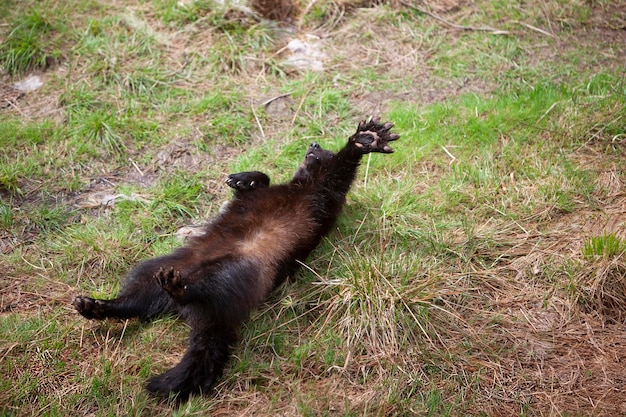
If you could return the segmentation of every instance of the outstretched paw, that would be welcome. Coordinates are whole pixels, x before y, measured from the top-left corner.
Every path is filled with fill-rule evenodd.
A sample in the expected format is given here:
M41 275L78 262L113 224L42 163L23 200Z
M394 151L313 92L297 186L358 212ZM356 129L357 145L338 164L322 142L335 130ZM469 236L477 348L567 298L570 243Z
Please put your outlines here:
M107 317L106 312L106 306L107 300L102 300L94 299L89 297L81 296L77 296L72 303L76 310L83 316L88 319L103 319Z
M154 274L154 277L160 286L169 294L175 299L179 299L183 298L187 290L187 286L183 282L180 271L171 267L167 269L160 268L158 272Z
M395 133L389 133L394 124L389 122L384 123L380 123L380 119L377 117L361 121L357 129L356 133L349 138L349 142L351 143L359 150L363 153L375 152L390 153L395 151L389 146L388 142L395 141L401 136Z
M243 172L229 175L226 181L227 185L236 190L241 191L246 191L258 188L268 187L270 183L269 177L265 174L256 170L251 172Z

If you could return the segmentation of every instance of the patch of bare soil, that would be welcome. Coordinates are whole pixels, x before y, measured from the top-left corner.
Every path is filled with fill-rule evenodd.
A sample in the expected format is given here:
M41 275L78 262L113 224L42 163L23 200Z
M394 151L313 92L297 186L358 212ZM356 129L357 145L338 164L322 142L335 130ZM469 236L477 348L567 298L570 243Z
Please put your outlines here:
M355 108L368 114L379 114L385 111L390 101L404 101L412 103L426 104L444 101L465 93L489 94L496 86L484 79L469 76L461 83L438 77L428 62L432 52L419 35L399 35L400 31L389 25L377 25L376 5L382 3L374 1L348 0L339 3L343 13L353 13L352 19L345 23L340 17L330 26L321 28L315 33L320 37L321 51L327 56L321 64L336 71L375 67L389 79L400 79L404 82L402 91L390 91L386 88L377 89L375 85L367 86L362 93L352 97ZM591 16L584 22L560 22L558 10L546 10L548 25L546 30L519 25L519 29L506 36L531 37L536 40L536 46L529 50L525 58L533 66L539 67L560 60L568 54L574 55L581 46L602 51L597 58L605 68L616 68L624 63L616 57L626 55L626 28L625 8L618 2L593 7ZM464 30L449 25L473 12L470 2L459 0L416 2L425 10L433 12L432 21L448 31L448 36L459 36ZM557 36L549 32L560 24L571 26ZM363 32L371 33L371 37L366 43L362 42ZM591 63L583 60L581 70L586 71ZM467 26L465 30L477 30ZM407 7L394 3L399 8ZM437 20L440 16L446 23Z
M118 184L133 184L148 188L156 184L163 172L170 172L178 170L190 173L195 173L205 170L209 167L223 165L223 161L233 158L239 151L225 145L215 145L210 153L199 150L195 143L203 138L199 130L196 134L186 137L172 139L155 152L155 156L149 165L141 167L130 158L130 162L124 171L118 174L111 173L94 179L89 186L76 195L74 204L84 214L95 216L107 215L118 201L136 201L149 202L152 197L149 193L140 191L127 194L117 193ZM194 219L193 223L178 229L176 235L181 242L190 237L203 234L205 225L207 219ZM224 181L220 178L216 180L207 179L204 183L204 190L207 194L225 199L228 191Z
M4 83L0 81L0 111L12 112L21 116L28 120L50 120L61 121L63 116L62 109L59 105L59 101L60 91L47 87L51 80L62 75L66 70L61 66L51 68L45 72L38 72L27 74L20 78L15 80L9 80L7 76Z
M402 81L403 89L396 91L391 90L386 86L378 86L378 83L364 84L362 91L351 97L355 110L363 114L380 114L386 111L390 102L398 101L419 104L427 104L444 101L465 93L475 92L485 96L495 87L483 78L469 77L462 82L446 79L437 75L429 60L433 53L431 44L424 40L423 35L408 28L397 28L392 25L382 25L378 23L379 14L376 7L370 8L351 8L352 18L343 24L320 29L315 33L320 37L321 49L327 57L323 62L325 68L339 73L358 70L364 68L374 69L388 82ZM458 0L448 2L433 2L431 9L443 12L458 12L466 3ZM363 35L368 33L368 42L363 42ZM397 5L400 9L405 6Z
M22 97L24 93L16 88L12 85L3 83L0 83L0 108L8 107L13 105Z
M24 267L2 263L4 273L0 277L0 314L33 313L49 312L68 305L68 294L74 289L69 285L61 281L51 280L48 276L48 269L52 267L52 261L48 259L43 259L40 265L35 265L29 261L35 257L30 256L29 251L36 251L29 247L23 250L22 262L34 271L27 275L20 269Z
M432 75L425 74L423 79L418 82L420 88L414 89L408 89L401 91L395 92L387 90L365 91L352 97L355 109L362 114L382 114L388 110L388 106L390 102L402 102L418 104L423 104L438 103L466 93L476 93L486 97L493 87L489 85L486 81L475 79L467 80L461 84L437 78Z
M160 171L182 169L192 172L196 172L220 161L230 159L236 155L239 151L224 145L214 145L211 152L201 152L195 144L193 143L202 140L203 135L198 132L190 137L178 138L173 138L157 152L155 157L148 169L155 172Z
M271 119L279 122L282 121L288 121L292 119L295 113L297 103L288 95L281 95L277 96L267 97L262 98L260 105L264 107L266 115Z
M587 19L587 23L596 31L601 32L603 36L610 40L617 41L623 39L626 35L626 10L623 1L618 1L614 2L606 2L606 4L599 4L595 7L592 10L591 16Z

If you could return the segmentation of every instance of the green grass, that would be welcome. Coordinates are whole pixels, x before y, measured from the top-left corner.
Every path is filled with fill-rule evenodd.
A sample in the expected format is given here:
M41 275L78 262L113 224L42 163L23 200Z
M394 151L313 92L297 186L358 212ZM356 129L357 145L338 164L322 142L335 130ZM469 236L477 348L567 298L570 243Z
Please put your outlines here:
M13 23L10 30L0 48L0 62L2 62L4 71L12 75L22 74L30 70L39 70L47 68L58 57L59 52L55 50L48 36L55 31L55 25L59 23L45 16L37 10L33 9L20 15Z
M599 257L612 258L623 254L626 250L626 242L612 233L610 234L605 234L598 236L592 236L583 244L582 253L585 257Z
M323 72L301 72L285 64L287 41L297 35L272 22L261 22L207 0L104 3L81 0L70 4L50 0L0 3L0 82L10 84L35 73L46 84L0 111L0 372L0 415L248 415L520 415L612 413L621 399L619 348L626 298L624 285L623 193L626 132L626 87L622 49L614 22L620 18L618 2L551 1L523 3L480 1L436 14L460 25L503 29L508 35L475 30L454 31L426 14L401 6L386 5L342 11L334 2L316 2L304 17L300 33L316 33L326 55ZM111 298L133 264L178 248L177 229L212 218L231 193L222 181L230 171L263 170L277 183L289 180L311 141L337 151L367 113L381 113L401 135L393 154L365 158L337 225L293 280L278 289L242 329L241 341L214 396L195 398L179 406L151 398L144 389L146 379L174 365L185 350L188 327L173 317L149 323L83 320L70 304L77 294Z

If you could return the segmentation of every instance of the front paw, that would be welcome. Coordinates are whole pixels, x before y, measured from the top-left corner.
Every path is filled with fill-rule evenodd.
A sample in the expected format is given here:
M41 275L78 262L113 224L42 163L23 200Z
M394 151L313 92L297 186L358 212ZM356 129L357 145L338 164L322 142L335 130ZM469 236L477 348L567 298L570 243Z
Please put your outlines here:
M187 290L187 286L183 282L183 280L180 271L171 267L167 269L160 268L158 272L154 276L155 279L160 286L169 294L175 299L179 300L184 297Z
M263 188L269 186L270 181L269 177L265 174L256 170L251 172L243 172L229 175L226 181L227 185L236 190L241 191L246 191L258 188Z
M349 138L349 142L357 149L363 153L375 152L388 153L395 152L389 145L388 142L395 141L401 136L395 133L389 133L394 124L389 122L381 123L379 118L373 118L368 120L364 120L359 123L356 133Z

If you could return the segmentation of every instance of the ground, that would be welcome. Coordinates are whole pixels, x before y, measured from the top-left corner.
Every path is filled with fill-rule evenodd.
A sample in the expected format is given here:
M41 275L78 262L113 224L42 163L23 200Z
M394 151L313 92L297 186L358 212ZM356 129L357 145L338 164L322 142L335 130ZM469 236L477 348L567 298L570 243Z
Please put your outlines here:
M240 2L226 6L207 1L80 1L71 5L51 0L43 2L10 2L1 6L0 153L0 368L5 380L0 387L0 410L3 415L491 415L626 415L625 321L626 297L626 80L626 3L619 1L456 1L408 2L318 1L287 8L286 22L267 21ZM145 257L167 252L214 215L230 194L223 181L230 172L260 168L277 181L289 179L309 141L337 149L363 117L374 114L395 122L400 136L394 156L367 159L337 227L294 279L278 290L247 324L229 369L214 394L179 405L149 397L142 387L148 377L175 364L185 350L186 327L172 317L148 323L84 320L70 306L75 295L111 296L130 267Z

